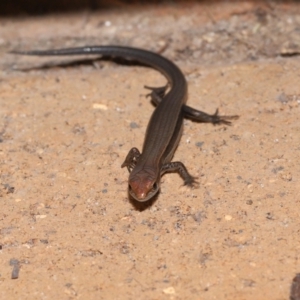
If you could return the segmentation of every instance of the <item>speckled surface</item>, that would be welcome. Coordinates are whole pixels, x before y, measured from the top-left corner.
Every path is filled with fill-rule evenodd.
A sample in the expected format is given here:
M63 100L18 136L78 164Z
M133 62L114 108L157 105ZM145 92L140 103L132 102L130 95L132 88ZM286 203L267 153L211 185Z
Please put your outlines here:
M300 271L299 210L300 111L299 4L267 5L243 2L239 5L229 4L186 6L162 6L128 10L113 10L101 12L0 20L0 103L1 225L0 275L1 299L234 299L240 300L265 299L288 300L293 277ZM144 67L119 65L103 61L68 64L78 58L46 58L18 57L5 53L13 49L42 49L76 46L100 43L130 45L158 51L178 64L186 76L189 84L189 105L210 113L218 107L222 114L239 114L241 118L228 127L185 121L184 133L174 159L184 162L191 174L199 177L200 188L192 190L183 186L178 174L168 174L163 177L160 195L152 205L141 211L130 203L127 196L128 172L120 167L129 149L134 146L141 148L147 124L153 109L143 85L160 86L166 81L158 72Z

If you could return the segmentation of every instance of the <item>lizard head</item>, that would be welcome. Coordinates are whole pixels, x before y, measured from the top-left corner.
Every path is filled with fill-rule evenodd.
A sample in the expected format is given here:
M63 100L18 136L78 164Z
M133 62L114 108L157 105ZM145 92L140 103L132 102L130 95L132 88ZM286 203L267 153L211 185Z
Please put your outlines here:
M132 172L129 177L129 186L128 190L130 195L136 200L140 202L144 202L149 200L156 195L160 188L160 178L155 177L155 173L154 170L144 168L144 169L140 171L137 173Z

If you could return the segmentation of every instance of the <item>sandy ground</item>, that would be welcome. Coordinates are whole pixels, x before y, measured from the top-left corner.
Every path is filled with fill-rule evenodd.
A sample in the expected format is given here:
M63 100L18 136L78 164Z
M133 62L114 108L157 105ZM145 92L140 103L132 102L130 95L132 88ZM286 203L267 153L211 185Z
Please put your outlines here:
M0 19L0 116L1 210L0 291L1 299L251 299L289 300L292 279L300 270L299 208L300 150L300 83L300 4L289 2L281 5L245 2L219 3L211 5L161 6L34 17L4 18ZM115 44L136 46L159 52L179 64L189 83L189 105L210 113L219 108L221 114L239 114L241 118L228 127L185 121L184 135L173 159L183 161L191 173L199 178L199 189L183 188L181 179L176 173L163 176L160 194L152 204L141 207L129 201L127 193L128 172L120 167L129 149L134 146L141 149L148 120L154 108L146 97L144 85L159 86L167 82L160 73L145 67L120 65L102 60L93 61L75 57L55 58L22 57L6 53L13 49L48 49L92 44ZM295 293L291 299L300 300Z

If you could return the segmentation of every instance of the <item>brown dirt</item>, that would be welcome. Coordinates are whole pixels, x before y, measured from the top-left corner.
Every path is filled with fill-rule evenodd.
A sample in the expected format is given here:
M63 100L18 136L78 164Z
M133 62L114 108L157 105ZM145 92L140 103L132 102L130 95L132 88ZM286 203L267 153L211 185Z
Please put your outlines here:
M300 4L290 2L282 5L245 2L219 3L211 5L159 6L128 10L116 10L8 19L0 18L1 183L0 187L1 213L1 280L1 299L270 299L279 300L288 299L293 278L300 269L299 211L300 111L300 58ZM165 83L163 76L151 69L135 66L122 66L106 61L83 61L71 64L76 58L41 58L10 55L5 52L14 49L44 49L85 45L91 44L122 44L158 51L178 64L186 75L189 85L189 105L212 114L218 106L222 114L239 114L241 118L229 127L185 122L184 134L174 159L183 161L191 173L199 177L200 188L192 190L182 186L182 181L177 174L164 175L160 195L152 205L139 211L127 198L127 171L120 167L129 149L134 146L141 148L146 127L153 108L147 99L144 85L159 86Z

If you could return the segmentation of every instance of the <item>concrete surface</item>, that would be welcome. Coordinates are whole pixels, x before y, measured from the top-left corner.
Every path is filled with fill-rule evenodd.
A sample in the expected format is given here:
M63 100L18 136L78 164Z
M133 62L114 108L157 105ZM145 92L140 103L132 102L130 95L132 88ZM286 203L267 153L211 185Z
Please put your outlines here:
M300 145L299 141L300 67L300 4L290 2L267 4L263 2L218 2L213 4L156 6L128 9L35 17L1 18L0 23L0 117L1 209L0 294L2 299L254 299L284 300L289 298L292 279L300 270L299 209ZM136 46L159 52L179 64L189 83L189 105L210 113L219 108L221 114L239 114L241 118L228 127L185 121L184 133L174 159L184 162L191 173L199 178L200 188L192 190L182 186L182 179L176 174L165 174L159 197L149 206L137 207L127 199L128 172L120 167L129 149L134 146L141 149L148 120L154 108L146 97L145 85L160 86L167 81L157 72L146 67L120 65L102 60L91 61L81 57L48 58L24 57L7 54L12 49L49 49L93 44L115 44Z

